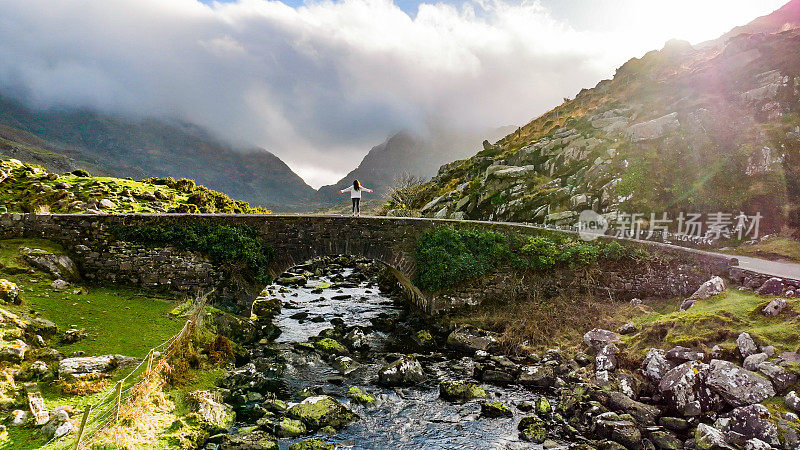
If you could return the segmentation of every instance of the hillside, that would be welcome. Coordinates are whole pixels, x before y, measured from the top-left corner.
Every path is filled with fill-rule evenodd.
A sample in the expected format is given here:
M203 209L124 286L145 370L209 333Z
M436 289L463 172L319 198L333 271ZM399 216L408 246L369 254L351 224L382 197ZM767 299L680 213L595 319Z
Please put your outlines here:
M437 167L446 162L468 157L483 139L497 140L516 127L504 127L493 130L477 132L458 132L454 130L437 130L426 137L409 131L401 131L391 136L384 142L372 148L355 169L333 185L321 187L319 191L321 199L334 205L345 200L337 191L350 185L353 179L359 179L368 187L375 189L377 198L383 196L399 176L409 175L425 180L435 175Z
M17 159L0 160L0 212L51 213L156 213L170 212L193 213L268 213L265 209L251 207L246 202L232 200L225 194L211 190L188 179L150 178L140 182L121 178L94 176L81 169L63 174L49 172L41 166L23 163Z
M744 28L761 30L759 34L739 34L721 43L693 47L687 42L671 41L662 49L631 60L618 69L612 80L604 80L522 127L521 133L511 134L470 158L444 165L412 206L427 216L574 224L579 212L588 208L611 216L622 211L649 214L667 212L673 219L680 213L745 212L762 214L761 233L777 231L786 225L800 230L800 55L800 30L786 25L800 23L800 3L795 0L779 11ZM770 34L763 33L769 24L780 27Z
M262 206L270 206L284 210L308 208L316 205L316 192L275 155L261 148L241 149L221 142L204 129L190 124L149 119L138 120L81 109L64 109L34 110L9 97L0 95L0 126L0 155L31 161L60 172L70 168L84 167L95 172L121 177L143 178L148 177L190 178L210 188L224 192L232 197ZM32 142L45 152L33 154L23 149Z

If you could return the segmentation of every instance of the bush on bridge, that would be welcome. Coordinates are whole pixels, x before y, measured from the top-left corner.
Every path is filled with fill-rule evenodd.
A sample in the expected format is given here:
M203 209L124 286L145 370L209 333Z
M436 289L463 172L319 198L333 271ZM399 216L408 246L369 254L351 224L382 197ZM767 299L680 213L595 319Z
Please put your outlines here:
M258 238L256 230L246 226L153 226L151 227L125 227L117 230L117 237L122 240L141 243L148 245L165 245L205 254L214 261L221 263L244 263L257 280L265 284L271 282L271 277L268 271L270 265L275 255L274 249L270 246L261 242Z
M440 227L423 233L417 245L416 253L417 263L417 284L424 289L431 291L439 291L479 277L504 266L508 266L521 270L540 271L558 268L574 268L590 266L599 260L615 261L627 257L639 257L646 256L617 242L606 243L577 241L571 238L536 236L526 236L473 229L456 229L452 227Z

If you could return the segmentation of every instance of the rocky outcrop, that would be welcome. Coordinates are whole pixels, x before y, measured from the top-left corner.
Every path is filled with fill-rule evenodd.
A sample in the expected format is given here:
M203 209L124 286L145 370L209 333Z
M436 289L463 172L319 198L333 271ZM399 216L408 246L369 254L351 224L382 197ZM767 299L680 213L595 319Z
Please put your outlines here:
M0 279L0 301L4 303L14 304L18 304L22 301L19 295L20 291L18 286L10 281L5 279Z
M76 282L81 280L81 276L78 268L75 263L69 256L61 254L54 254L45 252L40 250L34 249L24 254L24 259L32 266L47 272L55 279L61 279L71 282Z
M407 386L416 384L425 380L425 376L421 365L414 355L404 355L397 360L383 367L378 373L379 383L389 386Z
M633 142L637 142L657 139L662 137L671 130L677 129L681 125L679 121L677 111L649 121L636 124L628 127L627 132Z
M744 406L758 403L775 395L774 389L769 380L753 372L747 370L727 361L717 360L712 360L709 365L705 382L710 389L732 406Z

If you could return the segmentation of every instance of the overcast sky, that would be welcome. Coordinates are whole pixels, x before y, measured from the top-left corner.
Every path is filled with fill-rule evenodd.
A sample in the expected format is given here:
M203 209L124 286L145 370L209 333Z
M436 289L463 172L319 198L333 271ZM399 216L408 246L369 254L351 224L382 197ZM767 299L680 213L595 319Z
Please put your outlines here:
M525 123L586 87L592 87L629 58L663 46L669 38L683 38L695 43L714 38L734 27L779 8L786 0L526 0L521 3L486 0L451 0L427 3L410 0L277 1L253 0L218 2L191 0L0 0L0 88L24 89L38 108L56 105L96 107L106 111L179 118L208 127L224 138L265 147L283 159L312 186L331 183L356 166L368 149L403 127L423 131L432 124L474 129Z

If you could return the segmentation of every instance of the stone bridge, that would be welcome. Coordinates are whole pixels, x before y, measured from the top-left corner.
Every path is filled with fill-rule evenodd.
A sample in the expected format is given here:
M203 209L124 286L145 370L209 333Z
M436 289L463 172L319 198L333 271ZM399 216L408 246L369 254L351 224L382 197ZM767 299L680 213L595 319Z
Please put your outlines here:
M239 271L218 265L201 254L167 246L157 247L122 241L114 234L121 227L224 225L253 227L263 242L273 247L277 255L268 271L276 275L312 257L345 254L370 258L384 263L397 277L412 302L425 312L434 313L464 304L474 304L480 292L425 293L412 284L416 271L415 250L420 235L431 228L440 226L469 227L532 235L558 232L521 224L433 219L304 215L209 215L187 214L87 215L54 215L0 214L0 238L25 237L47 238L60 244L70 253L87 281L98 284L111 283L176 294L195 295L214 289L220 302L230 305L236 304L242 312L247 309L264 287ZM628 245L639 245L668 257L669 263L656 267L610 270L591 280L598 289L631 297L684 295L713 274L727 275L729 267L736 262L729 257L655 243L634 242ZM563 274L552 283L564 281Z

